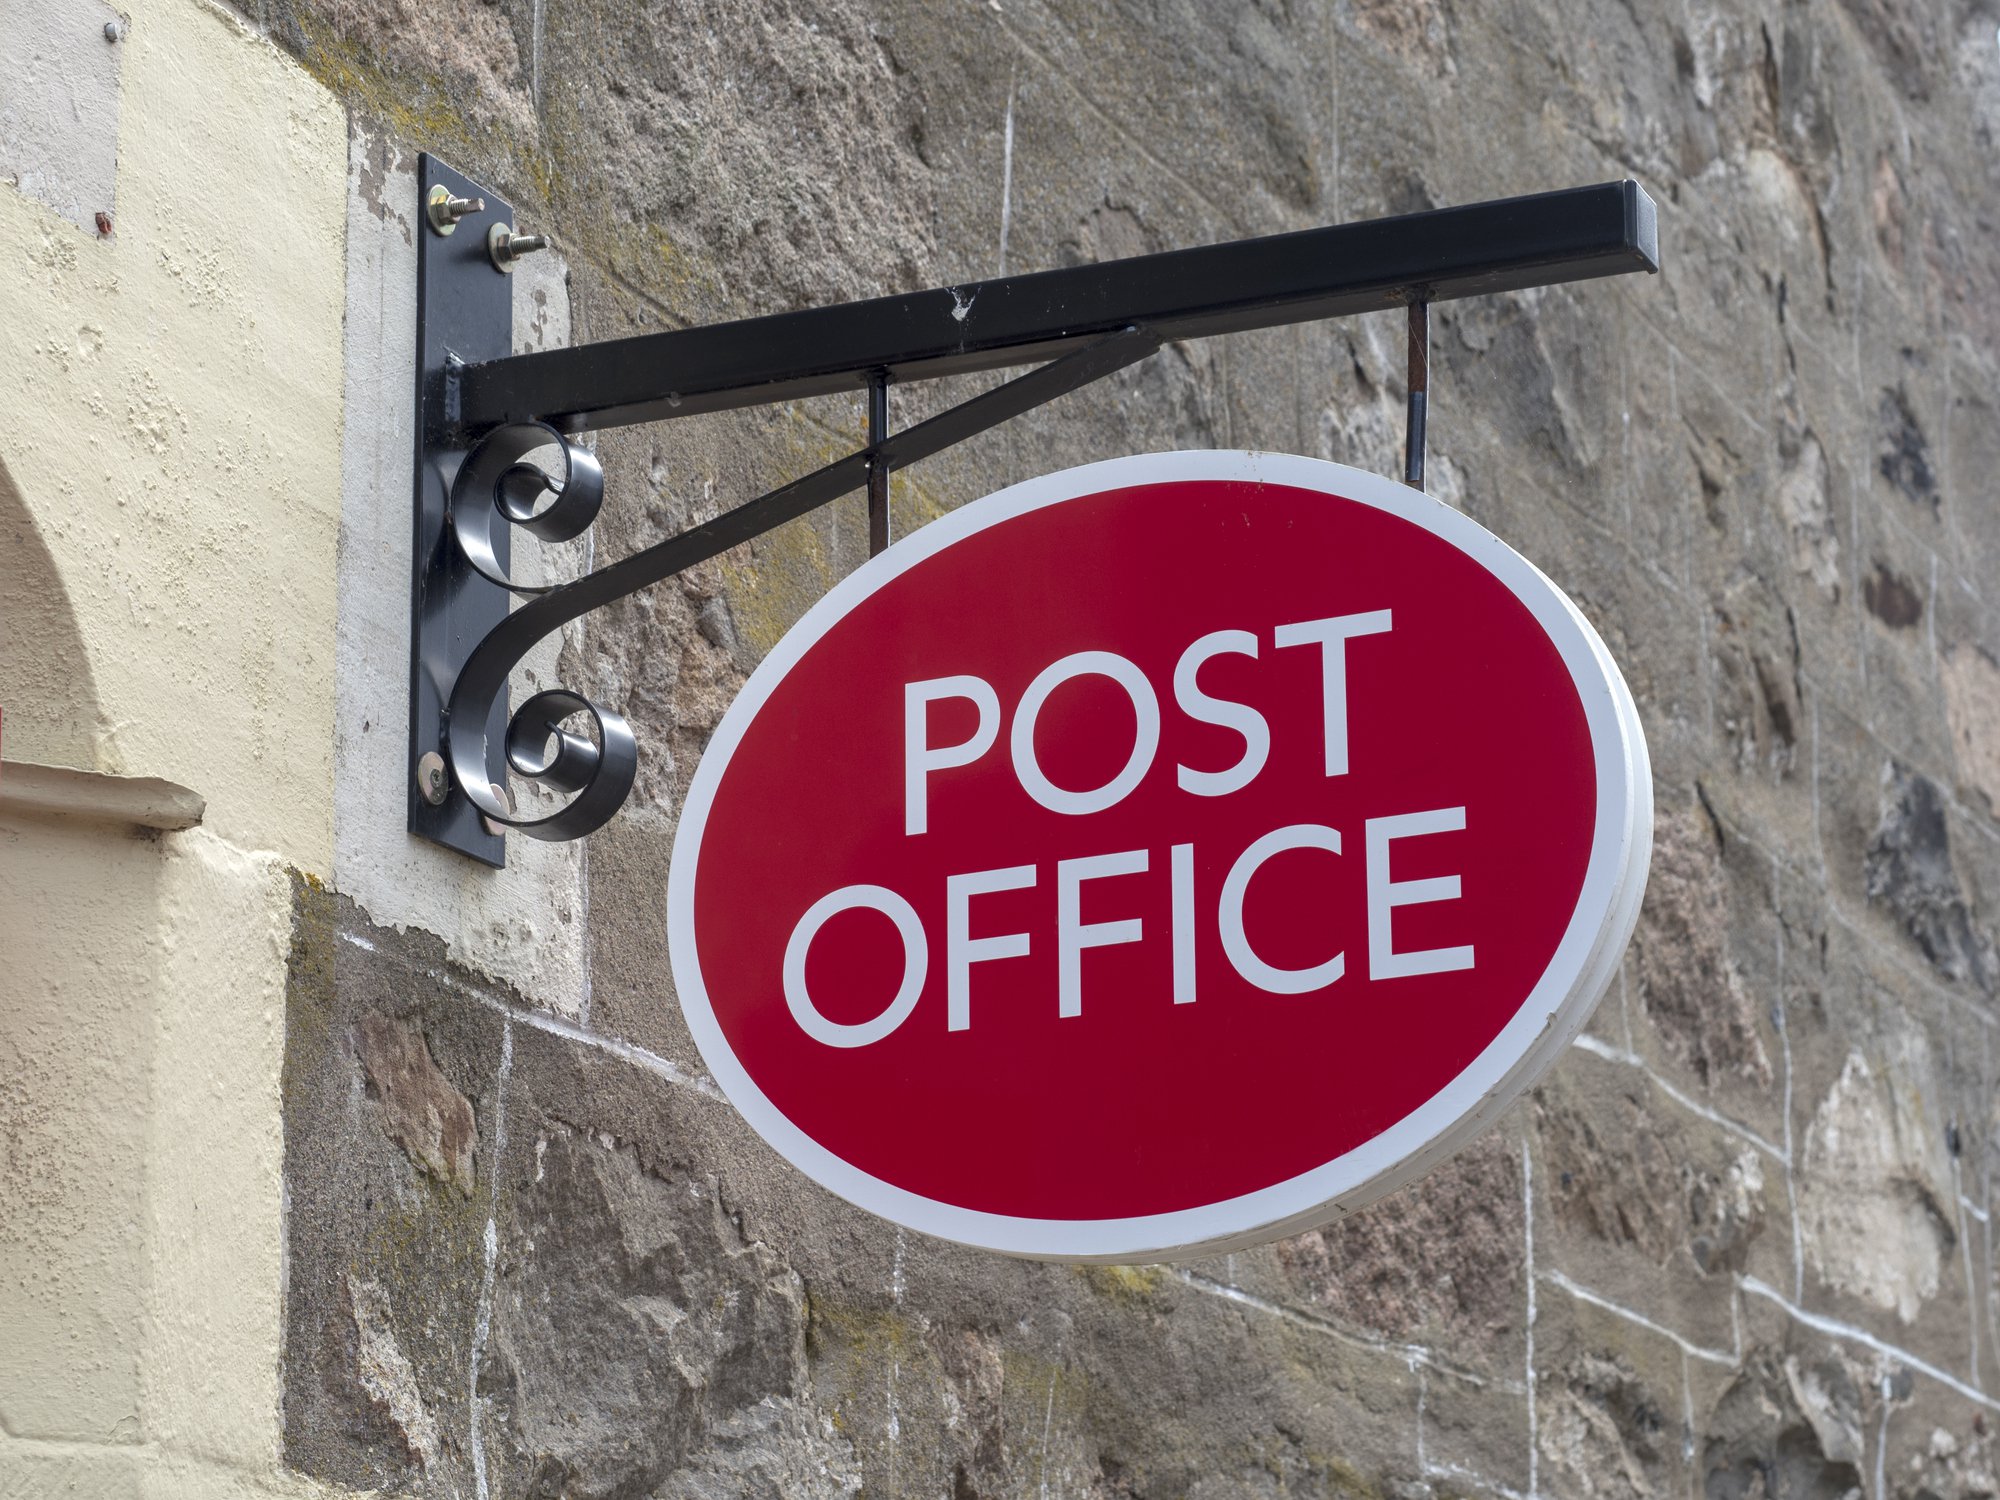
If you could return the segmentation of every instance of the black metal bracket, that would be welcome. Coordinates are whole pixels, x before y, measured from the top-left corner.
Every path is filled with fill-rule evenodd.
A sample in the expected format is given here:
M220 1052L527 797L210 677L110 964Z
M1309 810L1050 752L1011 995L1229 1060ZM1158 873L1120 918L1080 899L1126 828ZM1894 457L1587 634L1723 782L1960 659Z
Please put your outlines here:
M508 285L484 238L507 211L470 212L446 235L420 217L416 535L413 592L411 830L496 865L503 862L502 828L545 839L573 839L604 825L622 803L636 775L636 742L625 718L562 688L538 693L508 715L508 679L534 645L563 625L851 492L868 491L871 553L887 546L889 474L1150 355L1164 342L1406 306L1410 370L1405 482L1423 485L1430 302L1659 268L1655 204L1635 182L1624 181L530 354L511 355ZM535 591L508 582L508 533L516 525L552 541L582 534L602 499L602 470L573 437L583 431L865 389L869 403L868 444L851 455L567 585ZM889 433L890 384L1029 364L1040 366L900 433ZM517 817L505 787L510 773L571 798L552 813ZM497 201L426 155L419 192Z
M459 409L462 372L467 363L508 357L512 352L511 283L492 264L485 249L488 228L510 219L507 205L428 155L420 160L417 235L416 399L408 805L409 830L494 865L504 864L504 841L467 798L455 792L445 768L445 706L461 666L476 645L507 618L511 600L504 583L511 560L510 527L492 530L483 574L452 536L450 489L466 458ZM455 222L449 235L431 228L425 201L440 187L452 196L483 205ZM460 734L461 741L498 745L505 702L488 706L478 734ZM488 787L504 775L496 761L481 772Z

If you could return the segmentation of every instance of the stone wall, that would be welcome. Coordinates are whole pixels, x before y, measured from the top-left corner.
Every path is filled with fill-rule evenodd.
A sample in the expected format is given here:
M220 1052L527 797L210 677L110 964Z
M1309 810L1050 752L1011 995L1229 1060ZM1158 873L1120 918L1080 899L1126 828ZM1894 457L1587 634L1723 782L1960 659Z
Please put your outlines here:
M664 950L664 875L676 810L708 732L761 653L866 550L858 497L591 619L562 646L561 680L630 712L646 757L632 803L578 855L488 875L394 873L402 793L339 753L334 888L307 896L295 943L285 1082L289 1222L284 1414L288 1463L326 1481L432 1496L1471 1496L1940 1497L2000 1491L1991 1209L2000 893L2000 481L2000 254L1994 243L2000 11L1990 0L1690 0L1685 4L1125 0L663 0L260 0L245 11L350 108L349 440L342 579L379 565L409 491L378 421L406 421L392 340L407 337L407 248L413 151L428 148L506 193L567 257L544 302L582 340L1633 175L1659 200L1665 273L1438 307L1433 350L1432 488L1526 552L1579 601L1625 666L1657 770L1657 855L1638 940L1583 1041L1493 1133L1429 1179L1330 1229L1196 1266L1071 1269L1010 1262L901 1235L812 1187L753 1137L707 1079L677 1013ZM1003 483L1078 461L1171 446L1276 447L1394 472L1400 438L1401 324L1389 315L1183 346L897 479L898 532ZM610 499L595 547L618 556L848 449L861 430L858 402L831 400L603 435ZM365 682L400 637L348 597L339 736L402 729L395 674ZM900 422L959 392L897 391Z

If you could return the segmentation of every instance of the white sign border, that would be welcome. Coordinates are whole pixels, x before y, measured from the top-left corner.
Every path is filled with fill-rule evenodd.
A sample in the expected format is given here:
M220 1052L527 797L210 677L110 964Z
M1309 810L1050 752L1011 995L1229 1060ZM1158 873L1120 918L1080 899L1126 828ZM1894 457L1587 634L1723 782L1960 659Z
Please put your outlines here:
M1209 1256L1301 1231L1363 1206L1422 1174L1483 1132L1519 1094L1537 1082L1580 1031L1617 970L1643 898L1652 840L1652 785L1648 750L1632 696L1603 642L1568 597L1530 563L1468 517L1419 491L1366 471L1299 456L1235 450L1196 450L1119 457L1030 479L950 512L875 557L829 591L778 643L738 694L704 751L682 810L672 852L667 905L670 960L684 1016L707 1067L738 1112L791 1164L854 1205L925 1234L1013 1256L1059 1261L1144 1262ZM1035 510L1114 489L1196 480L1223 480L1293 487L1356 501L1405 519L1447 542L1501 581L1537 620L1568 666L1590 729L1599 792L1592 846L1576 911L1544 974L1509 1023L1461 1073L1398 1123L1341 1156L1277 1184L1217 1203L1159 1214L1100 1220L1038 1219L982 1212L924 1197L875 1177L822 1146L781 1112L750 1077L726 1039L708 997L694 934L694 877L715 792L748 726L795 664L859 603L923 560L987 528Z

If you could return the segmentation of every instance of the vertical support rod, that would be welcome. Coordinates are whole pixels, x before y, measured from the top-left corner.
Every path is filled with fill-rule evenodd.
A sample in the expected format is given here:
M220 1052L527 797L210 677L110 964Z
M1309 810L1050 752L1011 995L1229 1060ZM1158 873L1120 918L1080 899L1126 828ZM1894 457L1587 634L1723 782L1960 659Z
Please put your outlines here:
M1408 397L1406 443L1405 484L1420 490L1424 488L1426 428L1428 384L1428 303L1418 295L1409 302L1407 354L1408 370Z
M870 460L867 489L870 556L879 555L890 543L889 489L890 469L886 459L878 456ZM868 444L872 448L884 442L888 435L888 392L889 376L885 370L871 374L868 390Z

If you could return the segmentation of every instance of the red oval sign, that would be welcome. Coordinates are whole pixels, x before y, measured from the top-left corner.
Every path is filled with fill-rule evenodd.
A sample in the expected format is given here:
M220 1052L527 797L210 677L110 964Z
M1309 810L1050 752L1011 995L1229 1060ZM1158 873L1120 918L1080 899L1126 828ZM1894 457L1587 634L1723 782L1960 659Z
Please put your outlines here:
M735 1106L796 1166L853 1202L917 1230L1018 1255L1125 1260L1212 1251L1294 1230L1386 1192L1466 1142L1555 1060L1615 972L1642 895L1652 819L1646 746L1627 689L1592 627L1539 571L1463 515L1389 480L1328 463L1264 454L1201 451L1120 459L1036 479L962 508L873 559L821 600L757 670L716 732L694 780L675 843L669 896L672 968L701 1053Z

